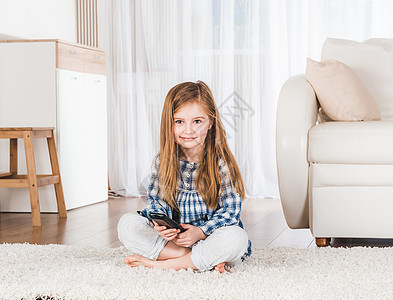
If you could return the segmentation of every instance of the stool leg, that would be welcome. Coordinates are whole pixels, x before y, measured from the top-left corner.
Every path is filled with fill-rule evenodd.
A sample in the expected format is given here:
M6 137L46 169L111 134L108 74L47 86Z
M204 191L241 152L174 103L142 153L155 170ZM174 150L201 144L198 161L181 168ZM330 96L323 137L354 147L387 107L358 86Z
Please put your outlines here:
M27 131L24 134L24 141L26 161L27 169L27 173L29 188L31 207L32 216L32 220L33 226L41 226L40 208L39 203L38 189L37 182L36 169L34 155L34 150L32 140L32 136L31 132Z
M58 183L54 184L56 196L57 204L59 215L61 217L66 218L67 216L62 185L60 173L58 160L53 129L51 132L51 137L47 138L47 142L49 151L52 170L52 174L54 175L58 175L59 181Z
M18 140L15 138L11 138L10 141L10 172L13 176L14 175L18 174Z

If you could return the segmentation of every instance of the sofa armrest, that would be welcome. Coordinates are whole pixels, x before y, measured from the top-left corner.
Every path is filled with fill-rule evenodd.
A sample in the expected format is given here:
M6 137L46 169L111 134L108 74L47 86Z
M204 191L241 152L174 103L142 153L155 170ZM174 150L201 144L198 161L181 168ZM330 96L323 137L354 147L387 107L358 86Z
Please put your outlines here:
M316 124L318 112L318 103L313 88L306 79L304 75L297 75L287 80L281 89L278 102L276 130L276 148L277 164L279 187L281 201L284 213L287 223L290 228L309 228L308 180L308 173L309 165L307 157L308 147L308 132L310 128Z

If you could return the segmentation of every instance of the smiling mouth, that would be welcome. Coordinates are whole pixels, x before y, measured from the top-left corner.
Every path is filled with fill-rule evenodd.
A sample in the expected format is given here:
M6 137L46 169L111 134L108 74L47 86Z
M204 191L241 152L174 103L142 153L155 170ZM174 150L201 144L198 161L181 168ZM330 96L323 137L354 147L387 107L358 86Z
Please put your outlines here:
M197 138L194 137L180 137L182 140L187 141L192 141Z

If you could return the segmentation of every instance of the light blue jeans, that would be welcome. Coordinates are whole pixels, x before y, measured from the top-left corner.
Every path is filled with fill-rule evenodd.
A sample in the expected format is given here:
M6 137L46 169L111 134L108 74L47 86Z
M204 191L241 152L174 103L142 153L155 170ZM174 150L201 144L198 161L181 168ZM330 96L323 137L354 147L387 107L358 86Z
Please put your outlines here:
M238 226L224 226L216 230L204 240L199 241L191 247L192 249L191 259L198 270L203 271L214 268L218 264L224 262L232 264L240 260L247 250L248 244L248 237L245 231ZM152 227L147 219L135 213L129 213L122 216L117 226L119 240L124 244L126 248L135 254L141 255L151 259L156 260L159 254L168 242L160 236Z

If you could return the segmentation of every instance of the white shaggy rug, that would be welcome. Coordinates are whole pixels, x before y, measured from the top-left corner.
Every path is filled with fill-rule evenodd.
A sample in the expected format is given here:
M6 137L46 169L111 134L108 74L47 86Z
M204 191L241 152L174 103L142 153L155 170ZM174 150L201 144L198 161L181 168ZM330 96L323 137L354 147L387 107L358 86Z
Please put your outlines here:
M202 272L150 269L143 267L131 268L123 263L124 257L130 254L124 247L116 248L96 248L80 246L48 245L42 246L23 244L0 244L0 299L34 299L38 298L65 299L345 299L384 299L393 298L393 248L325 248L305 249L277 248L255 249L249 260L231 268L228 272L221 274L212 271Z

